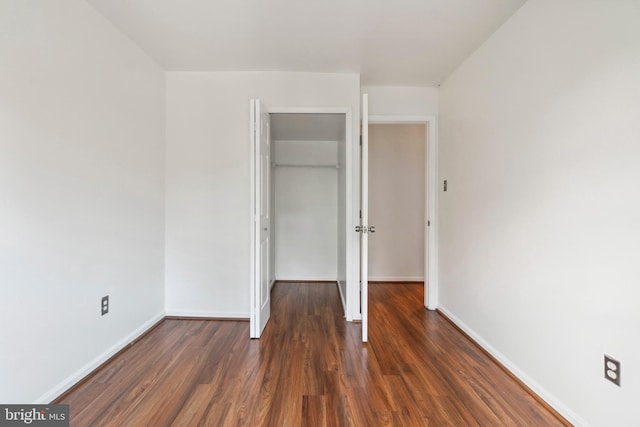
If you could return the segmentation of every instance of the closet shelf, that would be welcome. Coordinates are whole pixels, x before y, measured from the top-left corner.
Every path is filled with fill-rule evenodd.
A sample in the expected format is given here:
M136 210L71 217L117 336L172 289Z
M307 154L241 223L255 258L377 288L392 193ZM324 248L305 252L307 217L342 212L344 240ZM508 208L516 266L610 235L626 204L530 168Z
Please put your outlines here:
M321 165L305 164L286 164L272 163L272 167L274 168L278 167L297 168L326 168L339 169L341 165L337 164L325 164Z

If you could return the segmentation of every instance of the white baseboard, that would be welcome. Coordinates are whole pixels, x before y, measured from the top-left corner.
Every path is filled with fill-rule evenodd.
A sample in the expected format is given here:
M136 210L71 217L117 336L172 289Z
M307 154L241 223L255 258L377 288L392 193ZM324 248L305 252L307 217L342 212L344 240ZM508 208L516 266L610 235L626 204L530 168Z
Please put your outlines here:
M298 277L290 277L292 278L284 277L279 277L274 280L277 281L283 281L294 282L298 281L303 282L336 282L336 276L331 277L323 276L317 277L319 276L313 277L302 277L296 276Z
M241 320L246 320L250 318L250 313L244 312L231 312L211 311L189 310L167 310L166 316L185 317L204 318L236 319Z
M96 369L114 355L134 341L165 317L164 312L156 315L144 323L114 345L88 363L80 369L47 392L36 400L35 404L48 404L68 390Z
M336 282L338 287L340 298L340 299L342 305L343 311L345 314L346 316L346 304L345 299L343 294L342 289L340 285L340 280L337 280Z
M374 282L424 282L424 276L369 276L367 281Z
M589 424L566 406L556 397L531 378L514 363L492 346L484 339L443 306L439 304L438 309L440 311L469 336L479 345L490 354L515 376L546 402L567 420L574 425L579 426L585 426Z

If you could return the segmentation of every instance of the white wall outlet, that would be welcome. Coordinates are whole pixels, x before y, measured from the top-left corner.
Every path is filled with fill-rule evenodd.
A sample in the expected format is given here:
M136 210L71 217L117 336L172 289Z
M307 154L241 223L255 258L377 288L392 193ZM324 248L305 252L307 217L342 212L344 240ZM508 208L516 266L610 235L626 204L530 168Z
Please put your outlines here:
M106 315L109 311L109 295L102 297L101 302L101 314L102 316Z
M604 355L604 372L605 378L612 382L618 386L620 386L621 372L621 366L620 362L614 359L607 355Z

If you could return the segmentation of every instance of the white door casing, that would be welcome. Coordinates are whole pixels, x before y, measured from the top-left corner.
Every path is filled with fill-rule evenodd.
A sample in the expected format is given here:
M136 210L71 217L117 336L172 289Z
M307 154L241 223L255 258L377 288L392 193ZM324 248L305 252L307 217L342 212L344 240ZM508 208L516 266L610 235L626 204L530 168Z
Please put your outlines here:
M252 235L251 298L250 335L254 338L260 337L270 317L270 192L270 122L268 110L259 100L250 100L251 151L252 187L252 199L251 204L252 218L251 231Z
M361 286L361 311L362 341L367 343L368 339L368 239L370 227L368 221L368 95L363 93L362 100L361 158L361 224L359 230L361 238L360 274Z

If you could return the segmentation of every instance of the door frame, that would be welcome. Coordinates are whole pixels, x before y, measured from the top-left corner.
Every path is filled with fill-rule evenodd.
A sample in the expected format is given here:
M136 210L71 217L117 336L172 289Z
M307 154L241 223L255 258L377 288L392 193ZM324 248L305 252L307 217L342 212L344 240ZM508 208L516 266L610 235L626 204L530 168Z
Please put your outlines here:
M354 193L353 184L351 179L353 167L353 112L351 107L277 107L269 106L268 114L345 114L345 144L346 154L344 167L345 171L345 191L346 195L345 208L345 228L346 246L345 250L346 262L346 295L342 295L342 289L338 286L343 302L347 305L343 307L347 321L352 320L353 307L358 307L360 301L353 301L353 287L357 288L359 284L354 284L354 268L359 270L359 260L354 260L354 255L352 249L355 239L351 231L354 227L354 222L352 216L354 209L353 197ZM255 195L255 182L256 172L254 139L250 138L249 142L250 166L250 187L249 191L250 203L250 293L251 297L250 318L250 331L252 330L255 317L255 306L253 298L260 284L255 278L256 261L255 252L255 240L254 217L256 204Z
M438 162L437 121L435 116L371 115L369 119L369 124L425 124L425 142L426 146L425 153L425 221L431 224L424 229L424 241L426 245L425 268L427 272L424 282L424 306L430 310L436 310L438 306L438 192Z

